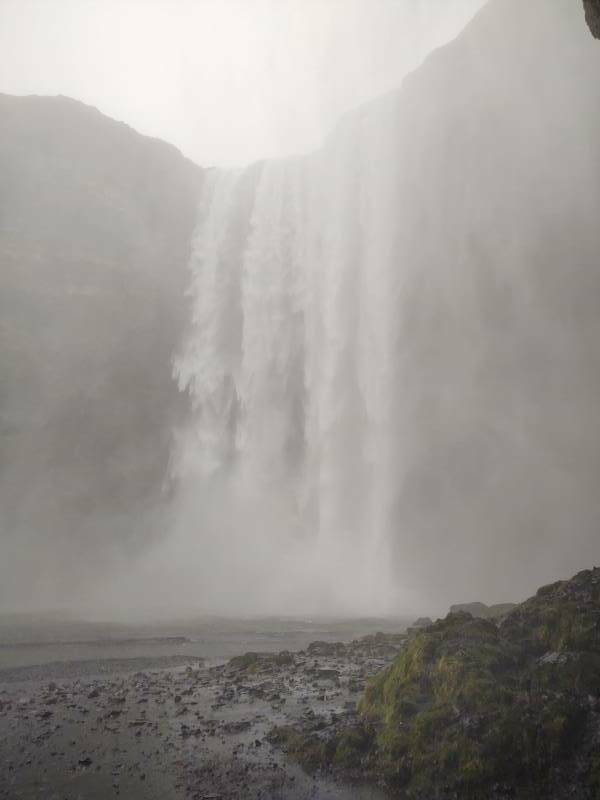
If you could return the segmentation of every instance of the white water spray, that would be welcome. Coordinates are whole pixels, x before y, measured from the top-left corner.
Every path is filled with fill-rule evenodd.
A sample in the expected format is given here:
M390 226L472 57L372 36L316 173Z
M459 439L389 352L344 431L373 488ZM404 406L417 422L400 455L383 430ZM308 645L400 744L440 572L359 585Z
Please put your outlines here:
M265 574L254 573L260 587L277 585L298 596L314 593L332 608L381 608L390 596L387 548L392 497L390 481L391 452L390 399L393 395L392 352L397 266L393 261L396 170L394 102L389 98L346 119L321 150L306 157L261 163L243 171L211 171L205 186L192 259L193 324L175 369L181 390L188 390L194 411L191 429L182 434L173 464L177 476L196 497L186 513L197 514L199 537L210 536L224 553L240 547L261 551ZM201 495L208 490L213 508L209 522ZM223 508L214 508L216 494Z
M586 495L587 476L595 474L589 407L596 408L596 362L583 356L595 335L596 314L583 321L597 276L597 90L584 77L597 71L599 53L578 8L569 2L498 0L487 5L457 40L433 55L393 93L348 115L318 151L301 158L261 163L239 172L213 171L207 177L192 261L193 320L175 367L180 387L188 392L194 413L174 452L173 465L179 488L181 546L198 604L220 610L319 610L357 613L418 608L425 594L443 604L466 596L499 602L507 599L506 576L525 593L535 564L538 577L571 572L573 517L581 517L579 540L586 543L597 538L596 505ZM565 125L556 108L570 109L580 125Z

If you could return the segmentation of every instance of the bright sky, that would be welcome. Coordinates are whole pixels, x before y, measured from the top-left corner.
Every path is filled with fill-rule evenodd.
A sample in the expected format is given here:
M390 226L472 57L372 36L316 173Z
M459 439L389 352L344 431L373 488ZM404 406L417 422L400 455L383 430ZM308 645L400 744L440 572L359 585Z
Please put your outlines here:
M418 65L431 50L455 36L485 0L0 0L0 92L19 94L65 94L95 106L108 115L129 124L141 132L168 140L201 165L245 164L259 158L282 156L315 148L343 112L398 85L405 74Z

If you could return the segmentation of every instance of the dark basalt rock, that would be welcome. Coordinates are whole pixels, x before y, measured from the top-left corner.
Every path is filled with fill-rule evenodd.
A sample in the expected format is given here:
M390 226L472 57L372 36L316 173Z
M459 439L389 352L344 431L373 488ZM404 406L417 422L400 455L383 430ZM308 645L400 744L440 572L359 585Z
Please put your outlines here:
M585 17L588 25L595 38L600 38L600 0L584 0Z

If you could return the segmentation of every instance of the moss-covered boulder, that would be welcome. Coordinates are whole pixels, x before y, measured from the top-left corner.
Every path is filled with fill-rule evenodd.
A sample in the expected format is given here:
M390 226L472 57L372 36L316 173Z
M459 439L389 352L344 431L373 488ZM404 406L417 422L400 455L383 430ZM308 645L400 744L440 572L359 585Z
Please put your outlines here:
M231 658L226 667L228 673L236 672L241 673L248 673L252 674L264 672L271 672L282 667L291 667L294 663L294 656L288 651L280 651L279 653L257 652L246 652L245 654Z
M372 731L371 765L392 789L409 789L414 796L451 795L483 797L495 794L549 796L576 791L576 796L599 797L594 752L598 744L598 720L596 710L600 693L600 569L593 569L539 590L536 595L510 612L499 624L463 613L451 614L416 636L391 667L371 683L361 704L364 725Z
M359 726L339 732L336 741L310 754L313 762L318 756L335 768L382 783L391 793L416 798L567 797L600 799L600 569L593 569L542 589L498 622L476 618L464 612L450 614L412 637L392 665L370 683L362 700ZM302 743L295 739L293 751L302 753Z

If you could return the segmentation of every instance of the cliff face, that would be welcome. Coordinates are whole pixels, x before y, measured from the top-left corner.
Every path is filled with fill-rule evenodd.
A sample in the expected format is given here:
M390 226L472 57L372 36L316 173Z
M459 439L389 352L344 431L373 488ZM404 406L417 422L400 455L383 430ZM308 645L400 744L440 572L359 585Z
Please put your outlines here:
M418 125L408 114L427 98L428 113L419 136L407 133L405 176L415 162L414 185L415 232L397 262L418 265L404 284L401 310L402 376L398 393L398 473L404 470L397 515L398 572L409 556L414 564L409 580L432 588L440 583L439 563L452 564L442 579L456 598L468 586L473 595L502 600L504 583L518 596L532 578L539 582L559 568L568 573L596 557L598 521L591 478L597 471L600 436L594 407L600 386L596 347L599 331L591 303L600 290L598 225L592 220L600 208L600 161L596 144L600 131L599 82L590 79L600 68L600 51L588 32L579 5L566 2L496 0L485 7L459 39L437 53L405 83L402 92L407 132Z
M179 340L186 315L184 296L187 260L202 172L170 145L143 136L87 106L66 98L0 96L0 494L3 540L24 535L56 544L65 539L86 547L104 532L88 527L97 510L108 516L134 511L160 493L168 458L171 424L178 407L178 394L171 378L171 355Z
M303 557L327 568L343 557L346 575L331 590L327 573L324 592L347 592L340 605L376 603L398 591L398 605L410 603L410 587L425 587L432 608L464 594L499 601L509 593L520 596L532 581L595 558L599 522L596 480L600 442L597 408L600 387L598 314L600 230L600 92L590 77L600 71L600 51L586 27L581 5L570 0L491 0L455 40L434 53L395 91L347 114L320 149L302 158L263 163L243 175L215 171L208 182L194 269L195 328L179 370L183 383L191 388L198 413L181 460L190 470L195 498L205 475L208 495L215 465L230 480L218 516L231 519L232 542L245 539L247 513L238 507L240 474L252 495L257 471L281 482L282 492L256 490L264 549L288 553L284 534L302 525ZM220 539L229 569L254 586L273 587L274 559L256 562L252 579L246 549ZM220 567L206 553L199 582L213 596L220 586ZM314 570L308 570L307 586L314 587Z
M595 38L600 38L600 0L584 0L584 4L586 19L591 31Z

